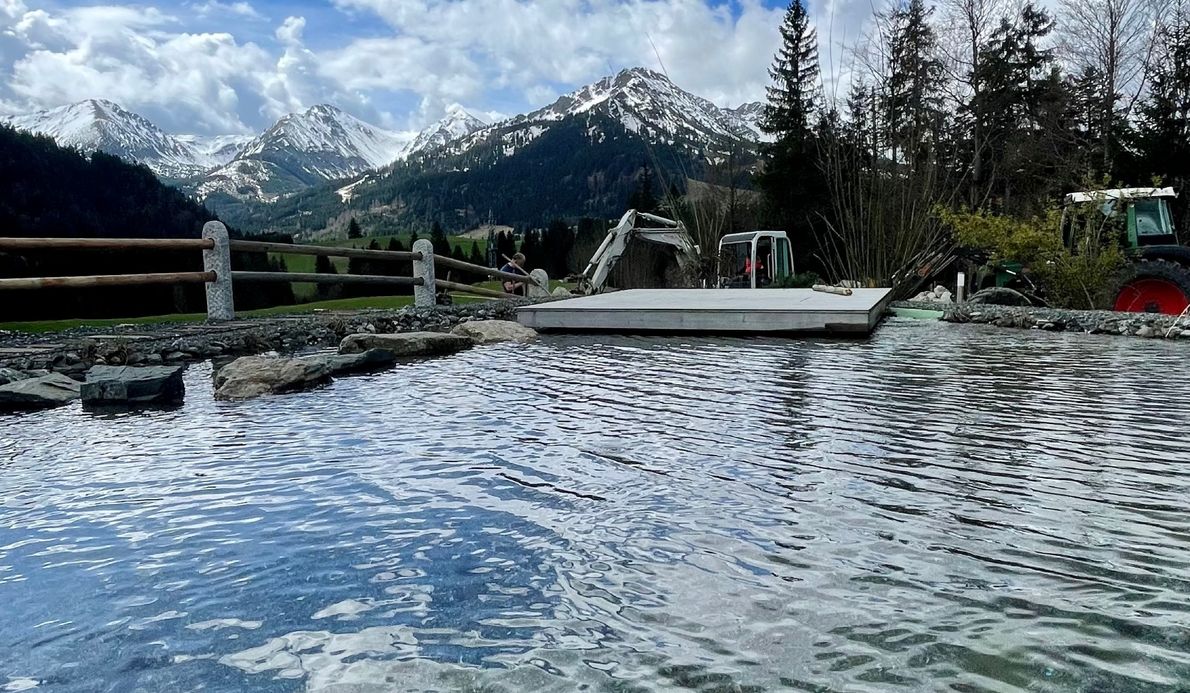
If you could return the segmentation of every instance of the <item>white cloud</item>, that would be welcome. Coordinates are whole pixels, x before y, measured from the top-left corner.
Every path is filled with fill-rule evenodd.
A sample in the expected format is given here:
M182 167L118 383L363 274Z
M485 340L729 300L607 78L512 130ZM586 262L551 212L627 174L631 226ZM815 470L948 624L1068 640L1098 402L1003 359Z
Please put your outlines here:
M338 52L338 65L329 66L331 73L350 80L357 66L370 62L370 75L455 72L459 78L435 80L433 85L443 89L442 98L467 98L472 91L493 87L519 89L527 100L539 106L543 96L557 94L557 85L578 85L598 78L623 67L639 65L665 70L680 85L725 106L762 97L768 80L766 69L779 42L780 9L767 9L757 0L742 0L735 14L728 5L711 6L692 0L556 0L546 3L513 0L335 0L345 10L376 13L396 35L384 45L371 38L353 41ZM449 53L449 66L438 62Z
M92 97L109 98L142 113L169 130L205 133L259 131L283 114L326 101L391 128L418 129L441 117L453 103L488 117L545 106L563 92L634 65L665 71L679 86L726 106L763 98L784 9L767 7L759 0L711 3L706 0L332 0L332 7L310 6L308 17L290 16L270 27L253 3L228 0L185 0L176 10L98 5L71 9L31 9L25 0L0 0L0 108L44 108ZM820 12L859 13L861 0L827 0Z
M192 10L200 16L205 17L223 15L228 15L257 20L267 19L248 2L222 2L218 0L207 0L209 1L191 5Z

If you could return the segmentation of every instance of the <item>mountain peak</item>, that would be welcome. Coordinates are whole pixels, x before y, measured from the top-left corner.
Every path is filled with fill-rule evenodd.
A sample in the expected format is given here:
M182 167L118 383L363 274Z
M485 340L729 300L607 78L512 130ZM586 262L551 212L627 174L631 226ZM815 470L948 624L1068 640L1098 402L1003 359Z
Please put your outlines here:
M205 170L211 162L187 143L164 132L146 118L125 109L115 102L104 99L90 99L51 109L5 118L6 122L16 128L51 136L60 146L71 147L87 152L101 151L130 160L146 164L160 175L169 178L183 178Z

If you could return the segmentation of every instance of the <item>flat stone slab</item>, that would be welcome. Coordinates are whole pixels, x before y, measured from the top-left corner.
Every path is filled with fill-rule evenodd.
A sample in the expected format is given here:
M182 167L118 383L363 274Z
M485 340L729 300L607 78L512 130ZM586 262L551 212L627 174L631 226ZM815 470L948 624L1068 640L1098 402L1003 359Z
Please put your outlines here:
M331 382L331 368L324 360L313 358L290 358L274 356L250 356L238 358L214 373L215 399L230 400L248 399L263 395L297 391Z
M80 398L80 384L67 376L57 373L52 373L44 376L17 381L0 387L0 411L13 411L52 408L62 406Z
M513 341L523 343L535 340L538 336L537 332L514 321L494 320L485 320L483 321L470 321L459 324L452 330L452 334L468 337L478 344L488 344Z
M86 380L81 387L81 396L85 405L182 404L185 391L182 375L184 369L180 366L153 366L143 367L98 365L87 370Z
M442 355L455 353L471 347L474 343L470 338L451 334L432 332L407 332L409 333L377 334L366 333L349 335L342 340L339 350L341 354L351 354L363 352L372 349L380 349L390 352L396 357L408 357Z
M890 298L890 289L861 289L847 296L804 289L632 289L519 307L516 318L523 325L540 330L612 332L715 333L761 334L784 333L869 334L877 325Z

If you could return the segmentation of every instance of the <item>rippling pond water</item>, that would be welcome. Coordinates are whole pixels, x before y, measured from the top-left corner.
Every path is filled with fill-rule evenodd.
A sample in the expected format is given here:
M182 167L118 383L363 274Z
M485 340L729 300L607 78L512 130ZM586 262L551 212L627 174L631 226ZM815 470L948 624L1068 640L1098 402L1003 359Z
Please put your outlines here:
M535 344L498 346L337 382L324 390L239 403L213 402L208 364L187 371L188 402L180 410L103 415L69 409L0 419L0 690L76 691L741 690L1171 691L1190 685L1190 389L1186 345L892 321L868 341L598 337L547 337Z

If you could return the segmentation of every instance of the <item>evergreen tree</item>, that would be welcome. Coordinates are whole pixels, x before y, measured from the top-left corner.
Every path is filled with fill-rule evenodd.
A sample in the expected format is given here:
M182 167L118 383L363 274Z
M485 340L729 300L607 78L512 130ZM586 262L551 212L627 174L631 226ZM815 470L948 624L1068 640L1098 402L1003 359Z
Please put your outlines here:
M412 249L413 245L417 243L418 240L420 240L418 233L416 231L412 231L410 238L410 248Z
M627 207L641 212L652 213L657 210L658 202L653 190L653 177L652 172L647 161L642 166L637 182L637 186L628 200Z
M481 266L487 266L487 259L484 253L480 249L480 244L478 241L474 241L471 246L467 259L468 262Z
M888 68L889 79L883 105L886 122L886 141L893 149L895 158L901 161L928 156L928 151L941 134L943 113L942 96L944 69L938 54L937 37L929 21L933 9L927 9L923 0L911 0L908 4L895 9L891 18L892 34L889 47Z
M1077 152L1063 151L1061 143L1070 136L1060 114L1068 109L1068 100L1051 50L1042 47L1053 26L1053 21L1045 11L1027 3L1014 23L1004 19L981 50L976 80L982 87L968 108L973 124L982 133L986 173L976 200L990 194L993 205L1003 211L1032 215L1041 211L1034 202L1046 196L1036 193L1053 190L1055 184L1073 178L1069 172L1079 170Z
M782 41L769 72L772 82L767 91L767 99L760 122L762 130L773 137L773 142L764 148L766 159L762 172L756 176L756 182L764 193L775 226L785 229L789 233L795 254L795 264L804 268L816 250L815 224L825 209L826 185L814 131L820 100L820 71L818 59L816 31L811 24L803 0L792 0L786 12L780 31Z
M1165 21L1158 30L1156 51L1148 66L1149 95L1141 107L1138 139L1140 152L1149 172L1163 177L1165 184L1174 186L1181 194L1176 203L1175 221L1184 230L1190 228L1190 159L1190 0L1176 0Z
M574 243L574 234L567 223L560 219L553 219L541 233L540 260L535 265L545 270L551 277L562 277L570 273L570 253Z
M435 254L443 256L451 256L451 244L442 226L438 221L434 221L431 227L430 240L433 245Z
M769 73L774 83L767 88L767 100L761 117L761 129L780 141L804 143L810 136L818 104L820 71L818 56L816 31L810 24L803 0L792 0L786 12L780 31L782 42Z
M325 284L318 284L316 290L317 296L322 299L338 298L341 294L341 285ZM324 256L316 256L315 263L315 272L322 274L336 274L338 273L335 267L328 257Z
M498 237L497 248L499 255L497 261L497 266L501 266L506 262L506 258L511 257L517 252L516 241L512 233L508 231L500 232Z
M527 270L543 266L543 260L540 234L535 230L530 230L525 232L520 248L520 252L526 256L526 262L523 268Z
M351 217L349 223L347 237L350 239L357 239L362 237L362 231L355 217Z
M402 252L406 250L398 238L394 236L389 239L386 250L393 252Z

